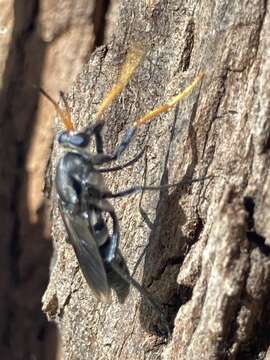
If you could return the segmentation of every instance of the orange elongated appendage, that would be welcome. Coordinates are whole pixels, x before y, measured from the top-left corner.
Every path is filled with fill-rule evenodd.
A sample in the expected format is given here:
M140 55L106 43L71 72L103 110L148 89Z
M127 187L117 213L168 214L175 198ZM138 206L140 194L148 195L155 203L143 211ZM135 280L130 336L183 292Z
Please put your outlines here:
M62 93L60 93L65 105L66 109L67 110L62 110L56 102L44 89L40 88L39 89L39 90L42 94L44 96L54 105L56 111L63 122L64 125L67 131L74 131L74 127L71 119L71 115L67 105L66 101L63 96Z
M155 117L164 112L167 112L185 97L191 93L193 89L198 83L200 81L201 81L204 75L205 74L201 73L192 81L192 83L177 95L173 97L166 103L161 105L150 111L142 117L136 120L133 125L136 128L141 126L149 122Z
M98 107L96 115L96 119L100 118L104 112L110 105L113 101L122 91L135 71L139 64L144 54L144 50L142 46L137 45L128 52L126 59L123 65L117 82L113 86Z

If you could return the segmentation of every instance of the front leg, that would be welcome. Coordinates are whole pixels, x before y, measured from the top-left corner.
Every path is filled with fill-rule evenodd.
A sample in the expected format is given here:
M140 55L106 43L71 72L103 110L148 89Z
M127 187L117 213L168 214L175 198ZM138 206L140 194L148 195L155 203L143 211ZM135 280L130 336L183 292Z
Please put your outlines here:
M104 153L103 146L103 142L102 135L101 133L104 126L104 121L102 120L100 120L95 123L96 124L91 125L86 128L85 127L85 132L90 138L94 133L96 145L96 150L98 154L102 154Z
M99 154L93 156L92 159L94 165L101 165L105 163L119 159L122 154L127 148L130 143L136 132L136 128L129 128L122 139L120 143L116 148L112 154L103 154L99 153Z
M101 121L97 121L94 125L92 125L85 129L85 133L89 135L90 136L94 134L96 143L96 150L98 154L96 157L96 163L94 164L98 164L118 159L121 155L126 149L130 143L134 135L135 135L136 129L135 127L129 128L126 132L120 143L112 154L104 154L102 134L101 133L104 126L104 120L99 120Z

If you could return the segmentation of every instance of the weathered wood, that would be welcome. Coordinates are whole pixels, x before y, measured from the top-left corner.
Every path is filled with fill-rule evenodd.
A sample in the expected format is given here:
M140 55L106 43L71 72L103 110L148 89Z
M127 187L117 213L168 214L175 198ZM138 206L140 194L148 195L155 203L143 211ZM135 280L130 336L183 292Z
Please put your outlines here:
M165 345L157 330L163 329L158 318L133 288L124 306L115 302L108 306L98 303L89 290L78 268L72 248L65 242L66 234L55 203L53 236L56 242L57 259L51 275L50 285L44 297L44 308L48 315L59 323L66 359L157 359L162 356L166 359L250 359L263 358L269 346L270 227L269 222L269 117L270 113L269 2L260 0L246 1L155 1L122 1L117 31L113 43L96 51L75 84L69 99L78 129L89 123L97 105L115 80L126 49L136 41L144 42L147 51L139 69L117 102L107 111L105 135L107 150L113 149L126 128L139 116L154 106L165 101L185 86L202 70L205 74L201 87L181 103L179 110L161 116L139 133L123 160L133 156L142 146L146 136L148 147L146 159L141 159L133 167L105 177L112 191L138 184L161 184L211 174L216 175L213 179L168 191L144 194L121 199L114 202L121 224L121 248L132 272L145 248L145 255L134 275L162 305L170 318L176 317L172 341ZM54 165L59 155L59 148L55 146Z
M82 67L92 49L94 41L93 25L90 18L94 11L95 1L79 0L75 2L71 0L0 0L0 176L0 301L1 314L0 323L0 358L5 359L30 360L28 359L51 360L56 357L57 335L55 324L49 323L41 309L41 298L47 286L49 275L49 265L52 254L52 244L50 240L48 215L42 191L44 184L44 173L53 136L53 110L51 106L39 99L39 95L33 85L45 87L52 96L57 96L60 89L66 90Z

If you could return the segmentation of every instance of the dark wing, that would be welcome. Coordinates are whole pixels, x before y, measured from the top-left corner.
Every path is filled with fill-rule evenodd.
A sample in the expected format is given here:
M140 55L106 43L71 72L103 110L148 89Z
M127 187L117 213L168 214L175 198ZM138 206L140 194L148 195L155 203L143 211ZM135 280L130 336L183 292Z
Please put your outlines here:
M99 249L93 236L89 230L88 219L83 214L75 215L71 214L63 208L60 200L59 203L59 207L66 228L68 233L69 239L74 249L81 269L88 284L95 294L98 299L104 302L110 302L111 298L111 291L108 283L107 276L102 258L101 258Z

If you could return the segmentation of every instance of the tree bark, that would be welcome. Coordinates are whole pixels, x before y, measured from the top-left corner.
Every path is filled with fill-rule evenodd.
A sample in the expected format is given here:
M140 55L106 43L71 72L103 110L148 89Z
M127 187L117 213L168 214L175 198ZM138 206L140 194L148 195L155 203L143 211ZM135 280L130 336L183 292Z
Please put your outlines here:
M269 343L270 232L269 221L270 196L269 192L270 86L269 34L270 26L269 2L261 0L237 1L165 1L144 1L126 1L121 3L118 25L113 42L95 52L70 93L69 101L78 130L91 122L97 106L116 79L127 49L138 41L144 44L146 54L134 76L122 94L106 113L105 145L108 151L114 149L125 130L142 114L173 96L190 83L199 71L205 74L203 81L176 109L160 116L148 126L141 130L123 158L123 162L133 156L147 143L146 155L133 166L120 172L108 174L105 179L112 192L139 184L157 185L206 176L212 177L190 185L180 185L172 189L131 196L113 201L121 226L121 238L120 247L131 271L134 275L161 305L174 327L172 339L168 344L160 334L165 328L157 315L133 288L124 304L119 304L115 298L111 305L104 305L96 300L80 272L72 247L65 242L67 236L55 200L53 217L54 225L53 232L57 254L49 286L43 300L46 313L60 325L65 359L229 359L266 359ZM53 155L53 173L60 150L56 143Z

